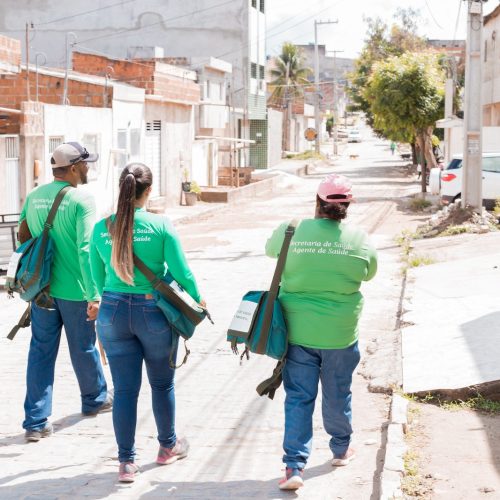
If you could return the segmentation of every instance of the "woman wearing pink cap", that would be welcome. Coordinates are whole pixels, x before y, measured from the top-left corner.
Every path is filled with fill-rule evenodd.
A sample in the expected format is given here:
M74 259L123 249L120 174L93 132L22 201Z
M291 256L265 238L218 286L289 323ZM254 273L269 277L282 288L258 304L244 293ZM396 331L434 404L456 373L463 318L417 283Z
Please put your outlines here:
M286 466L286 474L279 484L280 489L296 490L303 485L302 473L311 451L312 441L312 418L320 379L322 387L322 411L324 428L331 437L329 445L333 455L332 466L346 466L355 456L354 449L350 447L351 435L351 389L352 375L360 359L358 344L358 323L363 305L363 298L359 290L362 282L373 278L377 269L377 256L364 231L341 222L346 216L352 198L352 184L346 177L333 174L326 177L320 184L317 192L315 218L301 220L294 234L283 273L279 298L285 314L289 335L289 345L283 378L286 395L285 406L284 462ZM281 248L288 222L276 229L266 245L266 255L276 258Z

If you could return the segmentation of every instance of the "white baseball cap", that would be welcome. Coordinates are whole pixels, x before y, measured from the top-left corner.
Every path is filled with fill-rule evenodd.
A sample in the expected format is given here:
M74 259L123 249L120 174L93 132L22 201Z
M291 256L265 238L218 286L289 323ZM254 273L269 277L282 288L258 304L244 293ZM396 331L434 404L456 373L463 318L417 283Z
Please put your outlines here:
M67 142L69 143L64 143L57 147L52 154L51 163L52 168L64 167L73 165L81 161L91 162L95 162L99 159L99 154L90 154L82 145L77 142Z

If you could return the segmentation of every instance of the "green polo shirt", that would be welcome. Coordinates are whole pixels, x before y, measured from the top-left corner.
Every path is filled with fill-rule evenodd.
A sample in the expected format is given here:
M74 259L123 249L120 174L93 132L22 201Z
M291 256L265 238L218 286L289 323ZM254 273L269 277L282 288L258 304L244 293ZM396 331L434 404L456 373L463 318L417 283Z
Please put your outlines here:
M359 290L362 282L373 278L377 269L377 255L367 236L363 231L345 224L327 219L306 219L299 224L292 239L283 273L279 298L285 314L289 335L289 343L312 348L331 349L343 349L353 344L358 339L358 322L363 306L363 297ZM276 229L266 245L266 254L271 257L278 257L288 223L284 223Z
M95 202L93 197L85 191L78 189L70 189L66 194L61 203L56 214L50 236L54 244L55 253L51 269L50 295L55 298L76 301L89 301L98 299L99 295L91 276L89 258L89 243L92 230L95 220ZM70 183L59 181L55 181L36 188L28 194L20 216L20 222L25 219L33 237L40 235L54 200L60 190Z
M200 302L200 296L195 279L188 265L175 229L171 223L166 217L148 212L143 209L136 209L134 220L133 252L159 277L163 277L167 268L176 280L195 301ZM116 274L111 264L111 257L112 243L106 225L106 219L102 219L96 225L93 232L91 242L91 261L92 275L99 291L102 295L103 291L140 294L148 294L153 292L153 288L145 276L136 267L134 275L134 286L129 285L121 280Z

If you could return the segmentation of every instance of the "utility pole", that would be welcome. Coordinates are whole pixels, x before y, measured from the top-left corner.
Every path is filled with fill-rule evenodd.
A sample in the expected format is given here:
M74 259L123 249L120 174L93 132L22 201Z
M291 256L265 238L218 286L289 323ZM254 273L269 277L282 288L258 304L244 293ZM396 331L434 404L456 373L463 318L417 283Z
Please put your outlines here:
M316 133L315 148L315 152L319 154L320 152L321 131L320 130L321 125L320 114L320 97L319 74L319 56L318 41L317 28L319 25L330 24L337 24L339 20L331 21L321 21L314 20L314 35L315 39L314 52L315 74L315 125Z
M467 40L466 45L465 99L464 118L464 139L462 193L462 209L470 205L477 213L482 213L482 121L483 117L482 104L482 87L483 81L482 77L483 33L483 3L488 0L467 0L468 6Z
M66 51L65 70L64 87L63 92L62 105L68 105L68 78L69 68L71 61L70 53L73 49L73 45L75 44L77 38L75 32L67 32L65 37L66 43ZM70 45L69 38L71 35L74 39L74 42Z
M336 72L337 70L336 59L337 53L341 53L345 51L341 50L333 50L333 68L333 90L332 94L333 102L332 110L334 123L333 124L333 155L336 156L338 155L338 126L339 114L337 88L337 76Z
M26 69L27 101L31 101L30 94L30 89L29 58L29 24L30 23L26 22L25 40L26 48Z

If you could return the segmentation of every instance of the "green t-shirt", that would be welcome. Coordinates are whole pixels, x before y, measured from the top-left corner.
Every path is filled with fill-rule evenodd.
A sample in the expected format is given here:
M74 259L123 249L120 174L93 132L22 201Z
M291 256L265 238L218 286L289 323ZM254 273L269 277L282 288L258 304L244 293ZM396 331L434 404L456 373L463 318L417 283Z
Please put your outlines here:
M290 343L312 348L331 349L343 349L353 344L358 338L358 322L363 306L363 297L359 290L362 282L373 278L377 269L377 259L376 252L363 231L329 219L306 219L299 224L292 239L283 273L279 298L284 311L288 329ZM284 223L276 229L266 245L266 254L272 258L279 255L288 223Z
M199 302L200 296L195 279L187 263L177 234L170 221L165 217L147 212L143 209L135 209L134 225L133 251L159 278L165 274L167 266L174 278L187 292L194 299ZM111 265L111 257L112 243L106 225L106 219L102 219L96 225L93 232L91 242L91 263L92 275L100 294L104 291L140 294L149 294L153 292L153 288L145 276L136 267L134 275L134 286L129 285L121 280L116 274Z
M64 197L57 211L52 228L49 233L54 244L55 252L51 270L50 293L51 297L74 301L89 301L98 299L98 294L90 273L89 254L89 242L95 218L95 201L91 195L80 189L70 189ZM27 197L20 216L20 222L25 218L31 233L35 238L41 234L52 204L59 191L69 183L61 181L54 182L35 188Z

